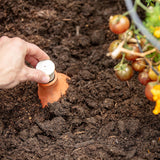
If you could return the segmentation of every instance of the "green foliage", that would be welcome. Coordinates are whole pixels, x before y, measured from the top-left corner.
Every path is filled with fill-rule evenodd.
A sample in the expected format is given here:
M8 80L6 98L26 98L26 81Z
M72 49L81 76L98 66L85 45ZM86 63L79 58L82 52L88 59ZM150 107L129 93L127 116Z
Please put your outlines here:
M148 30L152 33L154 32L155 28L156 27L160 27L160 4L157 2L154 7L151 8L149 12L146 12L146 17L144 21L144 24Z
M153 6L154 5L153 0L146 0L147 6L148 7L149 6Z
M146 56L148 58L152 58L152 61L155 62L155 63L160 61L160 54L156 52L154 52Z
M153 60L155 62L159 62L160 60L160 54L158 53L157 53Z

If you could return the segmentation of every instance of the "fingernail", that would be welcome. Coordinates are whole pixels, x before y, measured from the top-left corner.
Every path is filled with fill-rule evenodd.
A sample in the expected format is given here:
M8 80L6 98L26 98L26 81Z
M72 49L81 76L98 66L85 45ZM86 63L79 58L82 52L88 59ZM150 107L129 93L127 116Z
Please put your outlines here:
M46 75L46 77L45 75L42 79L42 83L48 83L50 81L50 77Z

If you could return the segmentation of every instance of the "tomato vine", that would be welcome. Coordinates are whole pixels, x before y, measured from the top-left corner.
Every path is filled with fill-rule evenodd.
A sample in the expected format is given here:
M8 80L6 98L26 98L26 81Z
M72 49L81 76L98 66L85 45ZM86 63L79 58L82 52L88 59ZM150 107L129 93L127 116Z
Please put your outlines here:
M118 35L118 38L111 43L108 50L107 56L111 56L114 59L121 59L121 61L114 67L115 73L118 78L123 81L127 81L132 78L133 74L134 74L133 70L139 72L138 79L141 84L146 85L145 96L150 100L156 101L156 106L152 113L156 114L160 113L160 74L160 50L153 44L149 41L148 37L138 29L132 20L130 23L128 16L134 10L136 11L138 7L142 8L145 12L145 17L143 20L143 24L153 37L154 36L160 43L160 1L150 0L146 0L144 5L140 0L135 0L133 9L129 10L121 15L112 15L109 20L109 27L112 32ZM153 82L155 83L150 83Z

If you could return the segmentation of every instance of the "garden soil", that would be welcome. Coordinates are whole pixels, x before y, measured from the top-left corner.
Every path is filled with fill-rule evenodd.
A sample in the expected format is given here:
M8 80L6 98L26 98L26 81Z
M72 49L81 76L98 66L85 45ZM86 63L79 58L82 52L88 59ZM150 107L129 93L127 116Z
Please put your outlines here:
M122 13L126 10L125 5L123 0L75 0L34 0L30 1L24 0L3 0L0 4L0 36L5 35L11 37L19 37L29 42L34 43L46 52L55 63L57 72L63 73L72 78L68 81L69 85L66 95L62 96L60 100L43 109L37 94L37 83L28 81L20 84L12 89L4 90L0 90L0 159L3 160L160 160L160 115L155 116L152 112L156 103L148 101L144 94L144 86L139 83L136 72L131 80L127 82L122 82L116 78L113 68L118 62L106 56L107 50L110 43L118 37L108 29L108 20L110 15Z

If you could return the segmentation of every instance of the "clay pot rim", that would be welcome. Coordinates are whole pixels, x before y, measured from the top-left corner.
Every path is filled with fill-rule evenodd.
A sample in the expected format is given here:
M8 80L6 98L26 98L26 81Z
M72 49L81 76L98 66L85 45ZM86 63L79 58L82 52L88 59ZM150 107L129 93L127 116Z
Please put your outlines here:
M57 73L55 70L54 74L54 78L51 82L47 83L39 83L40 86L44 86L45 87L50 86L56 83L58 78Z

